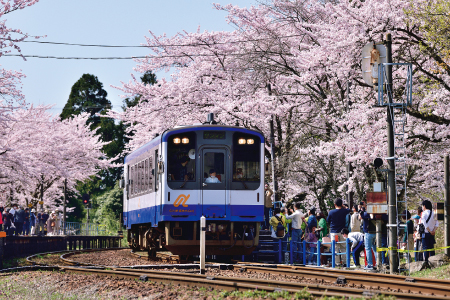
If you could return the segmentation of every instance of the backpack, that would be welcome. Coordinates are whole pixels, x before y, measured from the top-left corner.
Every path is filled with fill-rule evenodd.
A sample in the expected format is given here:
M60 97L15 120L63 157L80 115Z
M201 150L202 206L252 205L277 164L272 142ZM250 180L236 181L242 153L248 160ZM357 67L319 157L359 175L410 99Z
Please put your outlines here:
M278 220L278 224L276 230L276 236L281 238L285 236L285 229L282 223L282 219L276 216L274 217Z
M418 227L418 231L420 235L424 234L425 232L425 227L423 223L420 223ZM428 223L431 217L432 213L430 210L430 214L426 221L426 223Z

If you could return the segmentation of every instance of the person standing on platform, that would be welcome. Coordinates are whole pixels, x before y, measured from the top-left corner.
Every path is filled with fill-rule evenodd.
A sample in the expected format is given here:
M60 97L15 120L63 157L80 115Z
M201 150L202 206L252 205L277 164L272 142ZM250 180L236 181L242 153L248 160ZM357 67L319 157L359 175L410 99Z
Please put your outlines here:
M315 230L320 232L319 237L319 241L323 242L322 241L322 238L328 235L328 229L326 220L324 214L321 212L320 212L316 214L316 217L318 221L318 228Z
M36 233L36 224L37 222L35 212L37 211L33 208L31 211L30 216L31 235L35 235Z
M351 217L350 210L348 204L343 204L343 208L348 210L349 212L346 216L345 227L346 228L351 232L350 222Z
M2 231L3 227L2 229L3 225L3 214L4 210L3 205L0 205L0 231Z
M330 211L327 218L327 221L330 225L330 237L332 241L341 242L345 241L345 240L341 233L342 229L345 228L345 223L347 214L349 213L347 209L343 208L343 203L342 199L338 198L334 201L335 209ZM346 246L341 243L336 245L335 249L336 253L345 253L340 255L339 255L342 266L346 264Z
M273 239L274 244L273 245L273 249L274 251L278 251L283 250L279 248L279 240L284 238L286 234L285 228L286 224L286 219L282 213L281 215L281 211L278 207L274 209L274 215L270 220L270 224L272 227L272 232L271 236ZM275 254L275 262L280 263L279 258L278 260L279 255ZM280 222L283 227L283 228L279 230L278 229L278 225ZM283 244L282 247L283 248Z
M412 251L406 253L406 256L408 260L410 263L412 258L410 254L413 251L414 247L414 240L413 236L414 232L414 222L412 221L410 212L408 210L404 210L402 217L406 222L406 226L405 231L402 242L403 246L405 250Z
M4 226L4 230L8 236L11 235L12 235L12 229L11 227L13 219L13 215L10 213L8 209L7 208L4 212L3 217Z
M419 232L419 224L421 224L421 219L422 211L423 213L422 207L419 206L417 212L417 216L416 221L417 219L416 231L415 238L416 236L415 245L415 251L419 251L422 250L422 236ZM423 253L421 252L415 252L415 261L423 261L424 259Z
M432 210L432 203L428 200L423 200L422 205L423 213L422 211L421 221L425 229L422 235L422 246L423 250L433 249L434 245L435 225L434 214ZM430 251L424 251L424 259L428 264L428 259L430 255Z
M300 202L296 202L294 206L295 206L295 212L292 214L285 217L289 220L292 220L292 239L294 249L292 250L294 251L293 256L293 261L302 263L302 254L301 256L299 252L301 252L302 246L301 242L302 232L301 226L304 221L304 215L300 210L301 205Z
M43 236L45 235L45 231L44 228L49 217L48 213L46 212L42 209L40 213L38 213L38 222L39 220L38 234L39 236Z
M54 235L54 229L56 225L56 218L55 211L52 211L47 222L47 235Z
M360 228L361 226L361 221L359 220L358 205L355 204L352 209L353 211L353 213L350 218L350 228L349 232L361 232Z
M376 227L372 221L372 218L370 214L365 211L364 211L360 217L363 221L363 228L365 237L364 238L365 248L367 260L367 266L363 269L367 270L371 270L375 269L373 265L374 261L373 260L372 250L374 255L376 255L376 244L375 246L376 238Z
M308 211L308 218L307 225L310 233L311 231L312 233L312 228L317 228L317 219L315 215L315 207L311 207Z
M61 233L60 231L61 223L61 215L59 211L57 209L55 212L55 233L53 234L58 235L62 234Z
M266 230L269 230L270 226L269 222L270 220L270 210L273 209L272 197L273 193L272 188L271 190L268 184L265 184L265 189L264 216L264 221L265 219L264 225Z
M16 236L22 235L22 232L24 224L25 212L22 207L23 206L19 206L19 209L16 211L14 220L14 224L16 228L15 233Z
M28 236L30 231L30 217L29 208L26 208L24 212L24 221L23 226L22 233L24 236Z

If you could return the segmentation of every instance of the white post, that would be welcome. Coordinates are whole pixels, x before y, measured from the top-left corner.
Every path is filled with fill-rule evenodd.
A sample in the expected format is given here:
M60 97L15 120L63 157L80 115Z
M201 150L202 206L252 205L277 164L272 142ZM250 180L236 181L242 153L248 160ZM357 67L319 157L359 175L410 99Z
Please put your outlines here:
M200 272L201 274L205 274L205 250L206 228L206 219L203 215L200 220L200 228L201 226L200 233Z

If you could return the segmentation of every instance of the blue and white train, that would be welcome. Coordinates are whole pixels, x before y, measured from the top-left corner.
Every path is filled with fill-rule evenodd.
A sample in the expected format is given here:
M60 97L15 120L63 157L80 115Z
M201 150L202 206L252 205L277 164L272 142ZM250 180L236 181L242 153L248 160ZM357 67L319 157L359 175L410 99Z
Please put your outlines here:
M207 123L197 125L177 127L166 131L124 158L124 179L121 183L124 190L123 211L123 220L128 232L129 246L134 249L147 250L153 255L159 250L168 250L175 254L184 256L199 254L200 227L198 222L203 214L207 220L206 243L207 255L231 255L250 254L258 244L260 224L264 217L264 137L261 132L233 126L216 125L211 113Z

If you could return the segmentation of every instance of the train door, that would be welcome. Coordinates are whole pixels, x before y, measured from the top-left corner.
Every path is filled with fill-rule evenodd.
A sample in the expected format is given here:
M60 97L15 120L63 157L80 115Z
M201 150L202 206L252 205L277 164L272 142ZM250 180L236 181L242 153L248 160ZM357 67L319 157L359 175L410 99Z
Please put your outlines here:
M226 148L212 149L206 149L202 149L202 213L205 217L210 218L224 217L226 213L226 195L227 177L229 177L227 173L228 159L228 152Z

